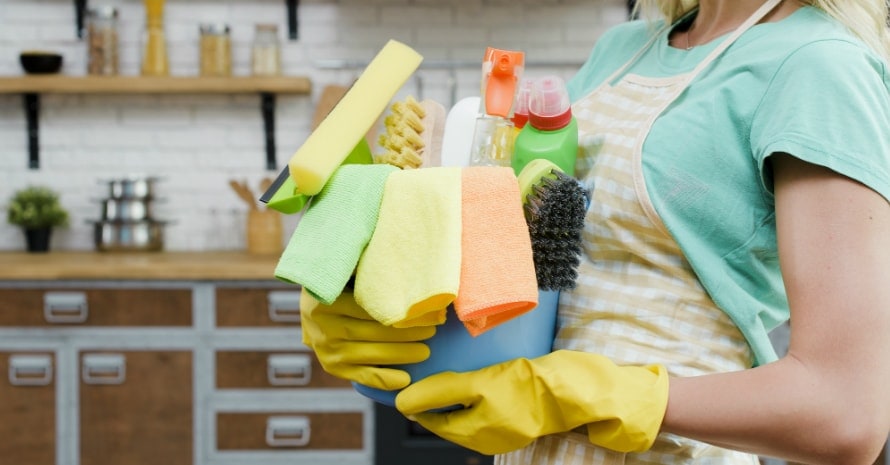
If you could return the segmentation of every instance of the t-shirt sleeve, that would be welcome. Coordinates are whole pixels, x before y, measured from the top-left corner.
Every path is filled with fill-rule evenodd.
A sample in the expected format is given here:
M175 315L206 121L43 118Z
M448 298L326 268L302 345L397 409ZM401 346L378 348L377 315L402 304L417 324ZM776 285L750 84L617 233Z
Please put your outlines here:
M844 40L822 40L805 45L790 55L778 69L754 116L751 128L751 145L765 188L771 193L773 189L772 176L766 161L771 154L784 152L810 163L821 165L864 184L890 200L890 87L884 62L860 44Z

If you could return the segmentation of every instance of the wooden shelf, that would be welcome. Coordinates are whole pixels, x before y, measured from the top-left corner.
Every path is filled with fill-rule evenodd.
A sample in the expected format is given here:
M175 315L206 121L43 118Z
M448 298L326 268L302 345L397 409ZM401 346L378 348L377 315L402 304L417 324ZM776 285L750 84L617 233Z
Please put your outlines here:
M169 77L29 75L28 76L0 77L0 94L22 94L27 123L28 153L28 164L30 169L38 169L40 165L39 154L39 121L40 95L44 93L89 94L259 94L261 98L260 107L264 123L266 151L266 170L276 170L274 129L275 100L276 94L310 94L311 82L308 77L294 76L262 77Z
M130 76L75 76L53 75L29 75L17 77L0 77L0 93L55 93L78 94L158 94L179 93L202 94L241 93L308 94L311 90L311 81L306 77L287 76L275 77L154 77Z

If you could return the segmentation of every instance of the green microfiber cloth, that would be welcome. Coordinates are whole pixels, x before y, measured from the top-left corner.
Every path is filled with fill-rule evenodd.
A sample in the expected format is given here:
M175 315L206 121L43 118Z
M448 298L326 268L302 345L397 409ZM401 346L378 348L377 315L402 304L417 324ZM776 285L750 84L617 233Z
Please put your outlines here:
M372 236L376 225L385 182L389 175L399 168L386 164L370 165L342 165L330 178L321 192L312 198L310 205L299 222L275 269L275 277L283 281L299 284L317 300L326 305L332 304L341 293L350 278L363 251Z

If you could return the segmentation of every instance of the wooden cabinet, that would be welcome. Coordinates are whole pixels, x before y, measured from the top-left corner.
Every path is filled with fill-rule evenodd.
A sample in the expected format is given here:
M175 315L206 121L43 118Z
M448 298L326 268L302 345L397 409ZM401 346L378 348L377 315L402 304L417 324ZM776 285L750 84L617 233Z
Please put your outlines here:
M52 353L14 352L0 352L0 373L7 373L7 379L0 383L0 457L16 458L10 462L33 465L51 465L55 463L55 441L56 435L55 406L54 357Z
M10 378L0 386L0 456L3 462L37 465L103 465L114 463L129 465L231 465L369 464L373 463L372 404L353 390L350 383L325 373L314 355L301 342L299 319L299 289L270 280L0 281L0 370Z
M80 465L106 465L111 458L114 463L133 465L187 465L192 463L193 456L192 353L184 351L102 351L104 352L80 352L80 394L79 398L80 416Z

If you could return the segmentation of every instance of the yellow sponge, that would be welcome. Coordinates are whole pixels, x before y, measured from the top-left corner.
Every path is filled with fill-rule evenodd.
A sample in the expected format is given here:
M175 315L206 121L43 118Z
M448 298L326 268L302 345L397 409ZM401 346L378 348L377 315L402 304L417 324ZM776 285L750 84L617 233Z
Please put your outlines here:
M385 110L394 96L419 66L424 58L408 46L390 39L348 91L290 159L289 169L299 194L314 195L320 191L334 172Z

